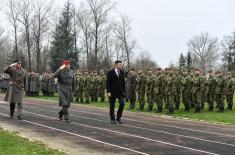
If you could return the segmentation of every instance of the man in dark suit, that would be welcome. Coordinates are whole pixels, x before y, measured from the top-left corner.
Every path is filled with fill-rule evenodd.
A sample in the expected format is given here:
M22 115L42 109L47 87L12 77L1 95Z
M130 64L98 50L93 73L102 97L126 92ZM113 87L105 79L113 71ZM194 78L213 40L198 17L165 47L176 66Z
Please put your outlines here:
M111 122L112 124L116 124L116 120L119 124L123 124L121 120L122 115L124 107L124 103L125 87L124 71L122 69L122 62L118 60L116 61L115 62L115 67L111 70L109 71L107 75L107 79L106 84L107 94L109 98L110 106L110 114ZM115 121L115 113L114 115L115 107L115 102L117 98L119 101L119 106L117 114L117 118Z

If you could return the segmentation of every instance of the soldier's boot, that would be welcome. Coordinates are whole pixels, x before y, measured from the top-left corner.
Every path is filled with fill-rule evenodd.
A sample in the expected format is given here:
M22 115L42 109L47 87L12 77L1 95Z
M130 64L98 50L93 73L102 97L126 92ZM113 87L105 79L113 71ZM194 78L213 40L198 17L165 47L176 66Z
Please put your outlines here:
M148 105L148 112L151 112L153 108L153 106L152 105Z
M196 105L194 113L198 113L199 111L198 105L197 107Z
M223 113L224 111L224 107L220 107L218 111L218 112Z
M158 113L162 113L162 108L163 110L162 106L159 106L157 111Z
M201 104L201 108L203 111L204 107L204 103Z
M233 104L231 103L229 104L228 105L228 110L232 110Z
M181 103L177 102L175 108L175 110L179 110L180 104Z
M213 106L209 106L208 112L209 110L209 112L213 112Z
M135 102L134 101L130 101L130 110L133 110L135 107Z
M58 112L59 117L58 117L61 122L63 119L63 111L61 110L62 111Z
M169 110L167 114L169 115L174 114L174 109L173 108L169 108Z
M185 105L185 110L183 111L188 112L190 111L190 109L188 105Z
M139 110L143 110L144 109L144 105L145 104L141 103L139 105Z
M13 119L14 115L15 107L15 103L10 103L10 118Z

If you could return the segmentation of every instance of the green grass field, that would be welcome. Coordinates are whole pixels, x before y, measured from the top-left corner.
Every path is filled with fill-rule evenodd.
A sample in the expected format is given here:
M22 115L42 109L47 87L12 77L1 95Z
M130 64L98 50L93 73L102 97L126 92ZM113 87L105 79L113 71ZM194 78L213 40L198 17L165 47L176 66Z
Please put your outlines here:
M11 133L0 129L0 155L65 155L65 153L60 152L56 150L49 148L45 145L39 142L32 142L26 139L19 136L15 133Z
M184 112L184 107L182 103L181 102L180 110L175 112L172 116L187 118L193 119L196 120L203 120L213 122L223 123L227 123L235 125L235 106L233 110L234 111L225 110L225 112L223 113L218 113L216 108L214 111L215 112L208 112L208 106L206 103L205 105L204 111L200 112L202 113L194 113L194 112L193 108L190 112ZM140 111L136 109L138 109L138 103L136 103L136 107L135 110L129 110L129 103L126 103L125 106L125 110L127 111L138 112L146 114L155 115L166 115L167 110L160 114L155 112L156 110L156 103L154 106L154 111L152 112L147 112L147 105L146 103L144 111ZM99 101L98 103L83 104L79 103L73 103L75 104L79 104L91 107L102 108L109 108L109 103L107 102L103 103ZM36 98L38 99L48 100L53 101L58 101L58 97L57 95L54 97L44 97L42 96ZM118 103L116 103L116 107L118 107Z

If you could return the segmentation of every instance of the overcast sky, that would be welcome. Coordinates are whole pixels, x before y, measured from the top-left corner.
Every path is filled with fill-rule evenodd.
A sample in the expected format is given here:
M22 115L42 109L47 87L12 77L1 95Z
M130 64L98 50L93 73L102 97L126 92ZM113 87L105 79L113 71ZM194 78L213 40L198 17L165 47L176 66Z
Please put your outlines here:
M141 48L151 53L153 59L162 67L166 67L171 61L176 62L181 51L182 52L187 53L187 41L194 36L202 32L209 32L210 35L222 39L224 35L231 34L235 29L235 0L116 0L117 2L116 9L118 13L128 15L132 21L133 34ZM55 0L56 4L62 7L67 0ZM76 5L80 4L80 0L73 0Z

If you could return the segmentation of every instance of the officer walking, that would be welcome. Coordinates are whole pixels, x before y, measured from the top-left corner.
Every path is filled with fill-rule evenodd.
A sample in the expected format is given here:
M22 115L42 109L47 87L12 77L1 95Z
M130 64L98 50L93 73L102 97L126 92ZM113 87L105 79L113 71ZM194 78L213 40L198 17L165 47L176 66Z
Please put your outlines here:
M54 77L57 78L58 78L58 83L57 88L58 86L59 100L59 106L63 107L62 108L59 113L59 119L62 120L64 115L64 118L66 123L70 123L69 117L69 113L68 110L70 107L73 97L73 91L74 77L74 73L70 68L70 61L66 60L62 63L64 64L54 73Z

